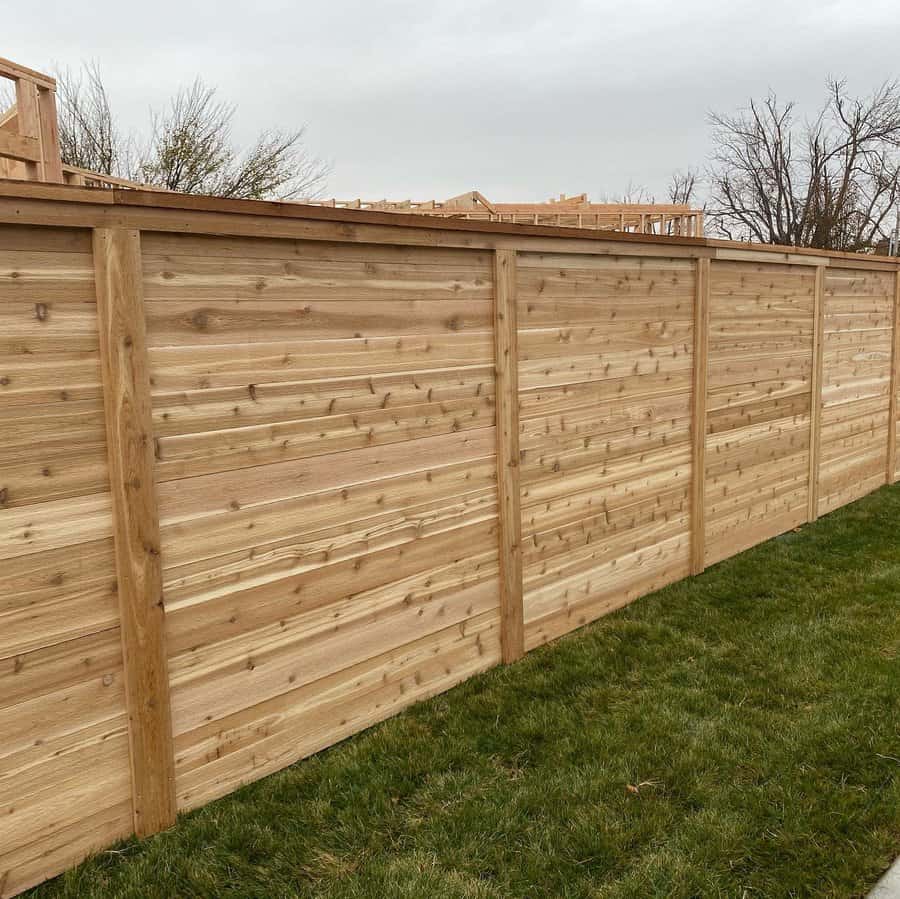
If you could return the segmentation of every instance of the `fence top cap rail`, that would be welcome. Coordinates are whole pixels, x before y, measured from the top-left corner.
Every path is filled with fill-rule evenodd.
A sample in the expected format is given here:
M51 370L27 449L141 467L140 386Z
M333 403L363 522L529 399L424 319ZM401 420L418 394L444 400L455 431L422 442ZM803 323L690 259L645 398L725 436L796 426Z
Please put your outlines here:
M0 199L62 202L91 205L152 208L162 210L343 223L349 225L377 225L436 231L468 232L477 234L556 238L588 242L680 246L707 248L712 252L703 255L716 256L715 250L748 251L776 256L811 257L809 264L829 259L881 264L896 270L899 260L895 257L808 248L678 236L666 236L625 232L595 231L567 226L485 221L377 211L325 207L294 202L233 199L138 189L108 189L0 179ZM0 212L0 223L12 223L18 220Z

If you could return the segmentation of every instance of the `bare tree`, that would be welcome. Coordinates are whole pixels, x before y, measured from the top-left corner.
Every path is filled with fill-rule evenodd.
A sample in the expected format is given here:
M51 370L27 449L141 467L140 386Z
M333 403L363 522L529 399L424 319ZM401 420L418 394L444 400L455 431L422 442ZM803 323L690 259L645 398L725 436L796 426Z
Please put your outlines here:
M689 168L686 172L677 171L672 174L668 189L669 200L672 204L693 205L698 185L699 176L697 170Z
M600 202L619 204L651 204L655 203L655 198L645 186L637 184L630 179L624 191L617 193L611 193L607 192L600 195Z
M64 162L102 174L121 177L129 177L133 152L133 138L124 135L112 113L107 92L96 63L85 63L80 72L74 73L68 69L57 72L57 98L61 155Z
M198 80L178 90L165 113L151 113L151 135L143 142L137 135L123 133L112 111L104 84L97 65L85 65L81 73L62 72L57 76L61 151L64 162L104 174L119 176L181 192L251 199L311 197L321 193L330 166L311 156L304 145L304 128L289 131L271 130L262 132L252 146L242 150L233 142L232 125L235 107L218 99L215 89Z
M771 243L853 251L866 250L888 235L891 214L900 196L900 82L887 82L866 98L848 98L843 81L828 82L828 97L815 120L797 123L794 103L781 104L774 94L735 115L711 114L714 148L709 172L711 218L725 237Z
M152 137L139 163L141 180L178 191L241 198L275 197L286 199L312 195L321 190L329 167L308 155L303 145L304 128L286 132L276 130L263 132L249 149L239 153L232 140L231 123L236 108L217 99L215 90L198 79L190 87L180 90L173 99L167 114L154 116Z

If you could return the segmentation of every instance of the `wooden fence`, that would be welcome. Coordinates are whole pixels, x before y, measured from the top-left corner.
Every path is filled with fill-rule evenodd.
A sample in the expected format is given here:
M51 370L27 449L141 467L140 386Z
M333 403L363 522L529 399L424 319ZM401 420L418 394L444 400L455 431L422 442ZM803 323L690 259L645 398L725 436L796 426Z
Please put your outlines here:
M624 604L892 481L896 470L898 261L692 239L618 235L145 193L3 182L0 191L0 895L11 896L123 836L152 833L171 824L178 810L194 808Z

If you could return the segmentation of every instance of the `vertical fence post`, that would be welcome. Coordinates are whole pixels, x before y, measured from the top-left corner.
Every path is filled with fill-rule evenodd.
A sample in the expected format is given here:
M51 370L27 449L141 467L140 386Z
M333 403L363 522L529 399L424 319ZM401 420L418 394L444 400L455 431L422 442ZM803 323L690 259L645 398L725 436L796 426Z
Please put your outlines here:
M708 347L709 337L710 259L705 257L696 259L695 285L692 404L692 464L691 487L691 574L696 575L702 573L705 567L705 461L707 418Z
M508 664L524 655L524 619L520 497L516 275L516 250L496 249L495 254L494 307L493 327L495 355L496 447L498 484L500 594L502 660Z
M886 484L893 484L896 480L896 437L898 404L897 397L900 360L900 267L895 273L895 283L892 324L892 344L888 431L888 452L886 470Z
M96 229L93 238L103 388L127 708L128 712L135 832L142 837L169 827L175 821L174 758L164 631L159 524L155 491L150 389L141 278L140 232L121 229Z
M815 271L811 388L810 399L810 423L807 521L814 522L818 517L818 499L821 435L822 393L824 347L825 279L825 267L819 264Z

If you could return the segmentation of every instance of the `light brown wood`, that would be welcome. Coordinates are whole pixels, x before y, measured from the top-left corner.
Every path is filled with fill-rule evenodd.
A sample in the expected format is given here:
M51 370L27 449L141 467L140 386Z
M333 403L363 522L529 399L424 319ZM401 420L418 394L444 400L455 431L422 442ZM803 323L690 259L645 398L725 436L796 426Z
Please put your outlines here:
M281 203L204 198L151 190L97 190L66 186L9 181L0 183L0 218L19 214L18 222L43 226L92 227L120 226L160 232L251 236L255 238L275 238L398 244L397 217L392 214ZM586 253L611 256L714 258L721 252L734 261L759 260L778 265L817 264L824 259L820 251L802 248L732 243L705 238L667 237L619 232L565 231L552 227L412 216L403 216L403 244L411 246L438 246L483 249L509 248L566 255ZM857 267L893 273L897 264L894 258L834 252L827 256L829 267L852 261ZM13 198L47 201L17 205ZM116 206L115 212L103 207Z
M50 182L63 183L63 175L58 128L58 121L55 90L44 87L39 89L38 104L41 149L43 165L43 180Z
M129 727L135 832L143 837L172 825L175 819L174 766L165 631L158 514L154 486L152 416L142 297L140 235L136 231L105 229L94 232L94 255L96 272L100 358L103 373L106 432L113 511L116 564Z
M526 649L536 646L626 603L688 570L690 533L691 397L691 340L695 282L692 262L674 257L641 261L626 255L564 254L552 252L518 254L520 442ZM633 582L640 570L641 587Z
M21 65L5 58L0 58L0 76L14 80L23 79L31 81L42 87L55 90L56 86L56 81L52 77Z
M820 513L840 506L885 483L896 353L897 260L628 234L602 238L505 223L458 222L353 210L218 201L60 186L0 183L0 735L0 771L13 786L13 813L0 824L0 872L10 870L6 891L23 889L134 829L128 699L147 688L132 681L134 646L146 647L168 689L174 743L154 744L153 708L142 752L175 759L162 776L181 810L201 805L522 651L501 613L501 597L518 589L523 648L534 648L666 584L707 566L807 520L815 378L821 385ZM165 646L153 602L142 608L142 578L165 596ZM111 365L141 389L126 390L104 370ZM150 541L127 542L149 517ZM95 260L90 227L105 231ZM142 466L141 487L121 473Z
M22 139L29 142L29 146L33 148L34 154L31 159L25 162L26 179L37 181L45 181L44 170L39 103L39 87L35 82L21 78L15 82L18 129Z
M14 160L24 161L30 164L39 162L41 158L41 149L39 140L34 137L28 137L3 131L0 134L0 154Z
M589 201L586 193L567 197L563 195L544 203L524 202L490 203L479 191L471 191L444 201L345 200L334 199L304 201L312 205L330 208L373 210L481 221L527 223L601 230L643 231L645 222L650 225L650 233L667 234L667 219L671 219L680 233L682 224L696 236L702 234L702 213L684 204L624 203L594 203Z
M518 383L516 257L515 251L499 250L495 256L494 301L494 320L497 470L499 506L501 641L503 661L509 663L524 655L524 633L519 458Z
M848 264L828 266L825 273L825 293L824 358L822 384L821 436L818 455L819 473L818 513L822 514L860 497L885 481L889 464L889 428L896 289L896 275Z
M707 566L805 521L807 510L808 452L815 284L815 269L807 265L776 263L750 256L747 261L716 258L711 268L710 337L707 418L705 507L706 529L705 561Z
M700 259L696 262L694 310L692 413L691 538L691 574L701 574L705 566L705 506L707 402L710 298L710 260Z
M825 271L824 266L816 266L815 299L813 314L814 330L812 353L812 377L810 395L810 429L807 521L814 522L818 516L819 476L822 399L821 395L824 359L824 325L825 303L824 297Z
M55 95L55 83L53 79L0 58L0 78L11 79L15 90L16 101L13 107L0 115L0 176L34 181L62 183L63 179Z
M892 338L890 395L889 400L888 431L888 441L886 483L891 484L896 482L897 455L898 398L897 393L900 388L900 269L894 276L895 281Z

